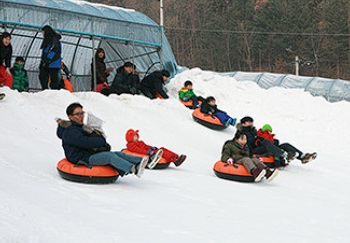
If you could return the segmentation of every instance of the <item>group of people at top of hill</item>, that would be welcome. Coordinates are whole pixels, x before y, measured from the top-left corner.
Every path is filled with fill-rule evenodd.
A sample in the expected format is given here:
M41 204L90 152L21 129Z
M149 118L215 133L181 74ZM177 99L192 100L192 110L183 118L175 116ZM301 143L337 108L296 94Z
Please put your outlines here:
M317 153L305 153L289 143L280 143L272 132L272 128L270 124L265 124L258 131L254 125L253 117L247 116L242 118L236 126L237 130L233 139L225 142L222 151L221 160L229 164L233 164L235 163L242 164L252 175L255 179L255 181L259 181L265 176L269 182L278 174L278 168L285 167L288 163L296 158L304 164L309 162L317 157ZM193 90L193 83L188 80L184 83L184 87L178 91L179 99L184 102L192 101L192 105L195 109L200 107L200 111L206 114L216 116L222 123L226 125L230 124L234 126L236 122L236 118L232 118L225 112L218 109L215 103L215 98L211 96L205 99L200 96L196 96ZM272 170L270 169L262 162L258 158L265 155L269 155L273 156L275 160L274 165L276 169Z
M170 76L170 74L168 70L155 71L145 77L140 81L139 74L136 70L136 65L130 62L126 62L121 66L119 67L111 85L108 84L107 79L110 74L113 70L111 67L107 68L104 60L106 56L104 49L98 48L95 54L95 64L94 61L91 63L92 77L91 88L96 91L106 95L115 94L119 95L124 93L133 95L142 94L151 99L154 99L158 97L165 99L169 98L165 91L163 90L163 86ZM95 75L94 70L97 70ZM94 86L96 81L96 87Z
M150 98L153 99L159 96L163 98L169 98L163 89L163 84L170 78L170 73L166 70L156 71L146 76L140 81L138 73L134 64L130 62L125 62L123 66L119 67L113 81L112 85L107 84L107 78L113 70L113 68L106 68L105 60L105 53L102 48L98 48L95 55L95 61L91 62L92 83L91 88L107 95L114 93L119 95L123 93L136 94L141 93ZM40 47L41 51L41 60L39 66L39 78L41 86L43 90L48 88L55 89L67 88L66 80L63 79L63 74L69 80L71 74L68 68L64 63L61 56L62 52L61 35L55 32L49 25L45 25L42 29L43 39ZM10 32L3 32L0 37L0 86L6 86L21 91L28 91L28 78L26 70L24 68L25 61L23 57L17 57L14 66L11 70L12 49ZM97 85L98 86L94 87L95 81L95 76ZM96 75L94 72L96 69Z

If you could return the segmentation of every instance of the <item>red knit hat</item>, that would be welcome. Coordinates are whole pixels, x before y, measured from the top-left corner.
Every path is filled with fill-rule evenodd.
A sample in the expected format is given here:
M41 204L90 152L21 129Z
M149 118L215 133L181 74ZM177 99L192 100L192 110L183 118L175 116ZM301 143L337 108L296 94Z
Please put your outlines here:
M136 135L140 136L138 134L139 130L136 130L136 131L132 129L130 129L126 132L125 137L126 141L128 142L132 142L135 135Z

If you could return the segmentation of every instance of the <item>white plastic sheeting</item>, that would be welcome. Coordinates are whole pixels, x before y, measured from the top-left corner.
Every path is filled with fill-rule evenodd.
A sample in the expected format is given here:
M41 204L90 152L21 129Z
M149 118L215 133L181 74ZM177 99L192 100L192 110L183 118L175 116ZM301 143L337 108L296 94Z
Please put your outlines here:
M332 79L317 77L313 77L299 76L287 74L282 74L251 72L233 72L231 73L225 73L222 75L233 77L238 81L252 81L256 82L259 86L266 89L278 86L286 88L296 88L303 89L311 93L312 95L325 97L329 102L335 102L343 100L350 101L350 81L337 79Z

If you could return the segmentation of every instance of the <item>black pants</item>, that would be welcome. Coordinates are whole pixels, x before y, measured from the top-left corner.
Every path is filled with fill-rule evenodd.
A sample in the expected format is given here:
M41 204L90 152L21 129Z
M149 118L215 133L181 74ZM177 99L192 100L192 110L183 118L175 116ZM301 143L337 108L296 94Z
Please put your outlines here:
M48 89L48 86L49 76L51 81L50 84L50 88L53 89L59 89L60 71L60 69L58 68L46 68L40 67L39 70L39 78L41 85L42 89Z
M253 154L264 154L268 152L272 153L274 156L278 158L282 156L283 152L282 148L280 148L275 145L268 140L264 139L262 140L260 140L257 147L253 148L252 151Z

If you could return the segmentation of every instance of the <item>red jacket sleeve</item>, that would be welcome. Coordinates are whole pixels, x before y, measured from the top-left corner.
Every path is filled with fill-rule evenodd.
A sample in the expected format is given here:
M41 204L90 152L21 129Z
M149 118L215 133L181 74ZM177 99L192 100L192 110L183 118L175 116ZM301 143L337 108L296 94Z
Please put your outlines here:
M143 154L147 154L147 153L150 149L152 147L146 144L142 141L137 141L139 142L131 142L127 143L127 146L126 144L128 150L132 152Z

